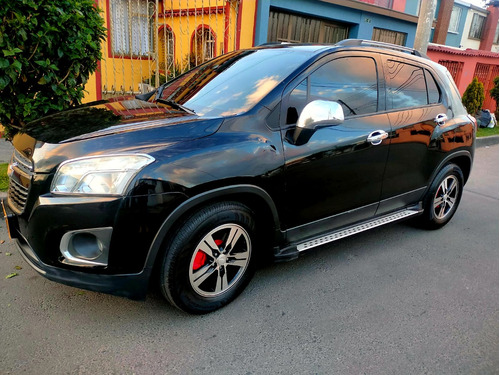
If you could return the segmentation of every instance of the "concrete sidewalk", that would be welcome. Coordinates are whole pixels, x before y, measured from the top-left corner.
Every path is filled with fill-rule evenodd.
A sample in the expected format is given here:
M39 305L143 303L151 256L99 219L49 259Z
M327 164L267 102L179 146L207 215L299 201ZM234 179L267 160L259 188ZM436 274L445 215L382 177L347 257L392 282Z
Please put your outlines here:
M0 163L6 163L10 162L11 156L13 152L14 148L11 142L8 141L4 139L0 139Z

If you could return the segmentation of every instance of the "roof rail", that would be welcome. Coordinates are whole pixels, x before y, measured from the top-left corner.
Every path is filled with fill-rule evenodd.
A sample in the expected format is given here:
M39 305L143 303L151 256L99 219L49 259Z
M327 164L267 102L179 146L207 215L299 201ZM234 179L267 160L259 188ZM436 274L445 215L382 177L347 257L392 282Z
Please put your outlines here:
M417 56L427 58L427 56L422 54L418 51L414 49L408 47L387 43L369 40L357 39L347 39L340 41L335 44L337 46L349 47L358 46L362 46L375 47L389 49L407 53Z

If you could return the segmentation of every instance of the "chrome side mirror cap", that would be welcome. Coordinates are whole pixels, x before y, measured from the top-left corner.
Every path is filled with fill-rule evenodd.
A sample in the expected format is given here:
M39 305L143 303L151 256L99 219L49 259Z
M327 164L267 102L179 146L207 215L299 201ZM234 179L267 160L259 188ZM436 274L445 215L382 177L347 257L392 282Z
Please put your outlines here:
M330 126L341 124L344 120L344 113L340 104L334 101L318 100L314 100L306 105L298 118L297 125L294 129L291 142L296 145L301 145L307 143L316 130L321 127Z

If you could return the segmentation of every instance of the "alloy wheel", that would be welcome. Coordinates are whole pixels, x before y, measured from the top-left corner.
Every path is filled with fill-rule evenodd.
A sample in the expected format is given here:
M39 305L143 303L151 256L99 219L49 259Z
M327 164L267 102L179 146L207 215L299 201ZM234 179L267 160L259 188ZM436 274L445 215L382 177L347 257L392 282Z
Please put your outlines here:
M434 213L436 218L440 220L446 218L447 216L452 210L455 205L459 192L458 188L459 184L457 177L453 175L449 175L442 181L439 187L436 192L433 203Z
M250 236L244 228L236 224L225 224L216 228L203 237L195 249L193 253L189 267L189 279L191 286L196 293L205 297L215 297L231 289L244 273L250 262L251 250L251 245Z

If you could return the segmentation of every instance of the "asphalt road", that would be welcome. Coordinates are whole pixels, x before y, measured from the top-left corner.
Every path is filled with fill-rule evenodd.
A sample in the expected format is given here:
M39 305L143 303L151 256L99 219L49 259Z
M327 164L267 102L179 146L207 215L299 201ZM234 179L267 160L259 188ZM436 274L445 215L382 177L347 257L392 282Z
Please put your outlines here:
M498 150L497 146L478 149L474 170L457 214L445 228L437 231L424 231L405 223L379 228L312 251L294 262L271 265L259 270L246 291L226 308L205 316L190 316L171 307L156 294L151 294L145 302L137 302L60 285L44 279L28 266L8 240L3 222L0 229L0 238L7 241L0 245L0 374L202 374L487 374L498 374L499 217ZM11 272L17 272L19 276L4 279Z

